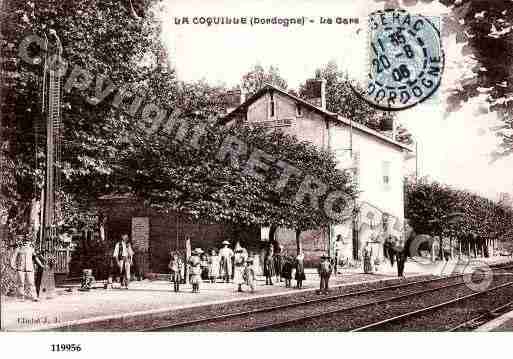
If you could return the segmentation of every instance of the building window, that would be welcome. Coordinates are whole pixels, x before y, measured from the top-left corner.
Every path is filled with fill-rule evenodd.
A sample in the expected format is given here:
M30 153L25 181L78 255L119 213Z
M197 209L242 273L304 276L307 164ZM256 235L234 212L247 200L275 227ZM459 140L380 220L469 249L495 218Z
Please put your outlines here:
M303 116L302 115L302 108L300 104L296 104L296 115L299 117Z
M382 182L384 190L387 191L390 189L391 182L390 173L390 168L391 164L390 161L383 161L382 164Z
M270 94L270 117L274 117L275 115L275 104L274 99L272 91Z

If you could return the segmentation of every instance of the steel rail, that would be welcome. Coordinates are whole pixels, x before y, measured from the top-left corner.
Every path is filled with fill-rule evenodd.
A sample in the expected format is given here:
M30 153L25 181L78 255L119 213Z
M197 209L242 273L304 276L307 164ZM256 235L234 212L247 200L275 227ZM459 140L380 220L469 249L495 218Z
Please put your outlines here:
M466 284L464 281L459 283L456 283L411 293L408 293L390 298L386 298L371 302L366 303L359 305L337 309L302 317L279 322L271 323L247 329L246 331L259 331L286 326L288 325L295 324L329 315L338 314L346 311L363 308L367 306L371 306L402 299L420 294L423 294L443 289ZM435 280L441 280L465 276L470 274L464 273L461 274L439 278ZM507 265L502 267L498 266L492 267L495 269L501 269L512 268L513 266ZM427 282L436 281L434 280L429 280Z
M163 329L167 329L183 327L201 324L213 321L228 319L242 316L269 312L277 310L297 307L305 305L313 304L337 300L343 298L367 294L411 286L421 284L450 279L459 277L462 275L454 275L437 278L433 278L426 280L416 281L377 288L356 291L325 297L290 303L264 307L251 310L206 317L192 320L169 324L149 329L144 329L141 331L155 331Z
M513 301L510 302L495 308L464 322L460 324L449 329L448 332L453 332L458 330L463 329L476 324L482 325L494 319L498 316L502 315L504 313L498 314L505 309L513 307ZM482 324L478 322L483 321Z
M363 331L371 329L376 329L384 325L392 323L411 318L411 317L430 312L447 306L456 303L485 294L497 290L513 285L513 282L509 282L494 287L486 290L456 298L434 305L410 312L406 313L396 316L377 322L373 323L351 330L351 332L356 332Z
M257 314L266 313L283 309L288 309L313 304L331 301L335 301L344 298L367 294L408 287L420 284L429 283L467 276L466 272L459 274L446 276L424 280L416 281L377 288L356 291L325 297L290 303L264 307L250 310L205 317L201 318L174 323L166 324L150 328L137 330L140 331L156 331L177 329L212 322ZM245 331L251 331L262 330L270 327L279 326L294 321L298 321L311 319L311 316L289 320L285 322L273 323L268 325L250 328ZM442 289L447 286L433 288L419 292L406 295L410 296L431 291ZM355 306L334 310L336 312L359 308L360 306ZM362 306L377 304L391 300L389 299L383 300L367 303ZM513 268L511 265L502 267L498 265L492 267L498 269ZM314 316L321 316L330 314L334 311L323 313ZM461 285L465 282L461 282L449 286Z
M407 298L418 295L433 292L444 289L454 287L465 285L465 281L446 285L433 288L425 289L420 291L412 292L391 297L352 306L322 312L311 315L301 317L279 322L271 323L250 328L245 331L259 331L291 325L292 324L296 324L310 320L332 315L376 305L384 304L385 303Z

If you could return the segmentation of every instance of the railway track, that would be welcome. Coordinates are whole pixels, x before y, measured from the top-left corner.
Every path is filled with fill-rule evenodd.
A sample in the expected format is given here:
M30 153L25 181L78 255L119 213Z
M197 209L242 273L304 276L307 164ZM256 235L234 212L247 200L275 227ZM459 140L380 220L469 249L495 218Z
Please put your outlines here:
M378 306L385 306L391 302L409 299L447 289L452 290L466 286L463 280L464 274L450 276L410 282L372 289L362 290L292 303L273 305L245 311L211 316L169 324L164 324L152 327L149 331L260 331L284 329L293 331L295 327L302 328L302 324L335 315L352 313L356 310L368 310ZM513 267L513 266L495 267L495 270L501 270Z
M423 320L417 320L415 324L417 326L421 325L420 328L427 329L420 324L433 325L428 320L435 316L439 317L445 312L447 308L457 306L461 307L470 300L496 293L498 291L505 288L513 288L513 281L505 283L498 285L483 291L452 299L441 303L417 310L406 313L390 318L363 326L352 330L353 332L362 331L389 331L398 328L405 328L405 323L414 319L424 316ZM459 331L476 329L475 327L483 324L501 314L496 312L507 308L511 308L513 302L509 302L491 310L480 308L478 313L483 313L452 326L448 323L449 327L441 328L446 331Z
M482 325L489 322L498 317L512 310L513 310L513 300L507 303L499 306L490 310L483 311L482 315L479 313L472 318L449 329L450 332L475 330Z

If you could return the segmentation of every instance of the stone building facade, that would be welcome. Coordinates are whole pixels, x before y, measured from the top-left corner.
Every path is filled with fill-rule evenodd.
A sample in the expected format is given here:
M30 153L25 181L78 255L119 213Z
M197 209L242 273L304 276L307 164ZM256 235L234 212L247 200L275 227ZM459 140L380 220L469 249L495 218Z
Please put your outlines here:
M393 132L389 134L376 131L325 109L325 80L308 80L307 85L308 100L300 98L271 85L267 85L232 110L222 122L227 125L238 123L250 126L260 126L273 131L281 131L295 136L300 140L309 142L322 149L334 152L340 169L350 171L361 192L354 206L359 210L352 220L334 226L303 232L300 239L308 262L316 262L323 253L333 252L334 240L339 233L343 236L344 248L344 256L349 259L356 259L360 257L362 248L367 241L372 241L377 254L381 254L382 243L375 239L378 233L385 227L387 231L400 236L403 228L404 212L404 194L403 169L407 154L412 151L409 147L395 140ZM281 227L276 234L276 240L285 247L287 252L294 253L296 249L295 232ZM383 225L384 217L387 224Z

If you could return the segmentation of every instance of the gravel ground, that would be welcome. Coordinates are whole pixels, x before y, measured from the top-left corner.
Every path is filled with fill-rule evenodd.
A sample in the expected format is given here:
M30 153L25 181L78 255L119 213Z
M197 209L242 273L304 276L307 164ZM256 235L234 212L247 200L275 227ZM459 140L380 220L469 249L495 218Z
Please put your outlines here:
M347 331L392 317L430 306L455 298L471 294L475 292L465 285L461 285L403 299L391 301L385 304L375 305L351 310L350 315L345 312L337 313L313 319L303 321L271 330L288 331ZM446 330L475 316L476 312L485 308L492 308L509 301L513 292L513 286L506 289L481 296L475 299L456 304L445 310L436 311L429 315L417 317L411 320L381 327L375 330L384 331L415 331ZM494 276L491 287L505 283L509 281L508 276ZM503 270L495 270L495 272L503 272Z

